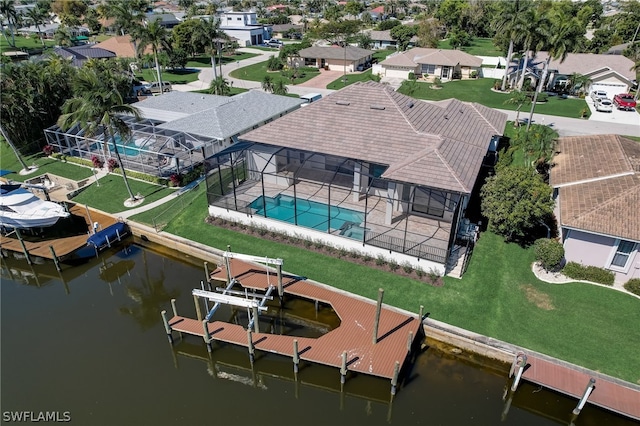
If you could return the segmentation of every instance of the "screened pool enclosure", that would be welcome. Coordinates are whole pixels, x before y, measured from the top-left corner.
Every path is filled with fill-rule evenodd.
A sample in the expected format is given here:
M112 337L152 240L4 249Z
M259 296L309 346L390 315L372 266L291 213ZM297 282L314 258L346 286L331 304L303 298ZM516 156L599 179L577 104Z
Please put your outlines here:
M468 195L381 178L388 166L307 151L241 141L206 160L208 206L255 219L292 225L397 253L445 264L455 247L466 235L457 235L461 213L467 202Z
M79 157L89 160L96 155L106 164L109 158L115 158L115 150L117 149L125 168L161 177L167 177L173 174L179 174L189 171L217 150L218 140L168 129L160 127L164 122L158 120L146 119L136 121L134 117L123 117L131 130L131 135L124 140L119 134L115 134L115 146L112 140L104 141L104 132L99 132L90 138L81 127L77 126L64 131L56 125L45 130L45 136L48 144L54 147L55 151L67 156Z

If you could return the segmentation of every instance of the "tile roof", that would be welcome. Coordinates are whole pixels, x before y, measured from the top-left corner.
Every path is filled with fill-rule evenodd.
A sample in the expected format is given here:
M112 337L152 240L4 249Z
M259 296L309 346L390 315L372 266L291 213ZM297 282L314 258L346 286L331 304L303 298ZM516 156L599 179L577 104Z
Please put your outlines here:
M482 59L458 50L423 48L414 48L404 52L391 56L380 63L384 65L409 66L411 65L416 66L419 64L426 64L450 66L462 65L460 66L480 67L482 64Z
M380 31L372 30L368 32L368 33L372 40L377 41L394 41L393 37L390 35L391 30ZM416 43L418 40L417 36L413 36L410 40L412 43Z
M158 96L151 97L136 104L145 117L166 121L157 127L199 135L222 140L243 132L267 120L279 117L297 108L304 102L296 98L274 95L255 90L251 90L232 97L228 97L175 91Z
M347 87L286 116L244 135L241 139L260 143L340 156L390 166L382 176L392 180L412 183L465 193L471 192L492 136L502 134L506 123L506 114L479 105L453 100L441 103L431 103L420 101L396 92L389 86L373 82L361 82Z
M345 53L344 48L337 46L326 47L318 46L311 46L311 47L299 50L299 56L305 58L341 59L344 59ZM347 46L346 57L347 60L358 60L373 55L373 51L353 46Z
M89 59L104 59L116 57L115 53L106 49L98 48L88 45L81 45L83 46L65 47L57 47L53 49L55 53L67 59L71 59L74 66L80 67Z
M594 71L607 67L631 81L635 80L636 76L635 71L631 71L634 66L633 61L621 55L596 54L584 53L569 53L566 58L562 63L558 60L551 60L549 68L553 70L558 70L559 73L567 75L574 73L578 73L584 75L590 74ZM548 52L538 52L534 59L534 63L540 63L539 67L542 68L545 61L548 56Z
M115 53L117 57L136 58L136 53L130 35L126 35L122 36L115 36L96 44L91 46L93 48L100 48L108 50ZM152 53L151 47L147 47L144 53Z
M554 187L559 187L560 224L563 226L640 242L640 143L617 135L593 135L560 138L551 173L551 182Z

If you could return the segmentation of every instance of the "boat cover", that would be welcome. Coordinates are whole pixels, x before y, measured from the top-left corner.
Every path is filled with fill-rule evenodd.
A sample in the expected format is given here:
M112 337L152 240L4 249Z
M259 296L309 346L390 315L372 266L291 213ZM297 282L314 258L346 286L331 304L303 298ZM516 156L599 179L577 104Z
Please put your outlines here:
M95 246L100 249L114 242L118 241L119 237L122 238L129 234L129 230L126 224L122 222L118 222L92 235L87 239L87 243Z

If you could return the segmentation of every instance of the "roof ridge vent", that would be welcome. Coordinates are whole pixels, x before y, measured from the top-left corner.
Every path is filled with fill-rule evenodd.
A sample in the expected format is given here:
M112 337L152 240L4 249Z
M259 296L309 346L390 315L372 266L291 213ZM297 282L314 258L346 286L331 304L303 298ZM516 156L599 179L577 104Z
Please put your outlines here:
M385 110L385 106L381 105L372 105L371 104L370 109L381 110Z
M336 101L336 104L339 105L347 106L350 105L350 102L346 101Z

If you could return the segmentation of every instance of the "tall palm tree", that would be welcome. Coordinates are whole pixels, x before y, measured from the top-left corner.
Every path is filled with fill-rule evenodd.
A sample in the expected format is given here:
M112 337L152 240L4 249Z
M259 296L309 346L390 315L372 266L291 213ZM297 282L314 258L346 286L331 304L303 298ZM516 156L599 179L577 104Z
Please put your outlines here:
M229 38L226 33L220 29L220 24L219 20L212 16L209 19L201 18L200 22L193 34L193 37L197 43L207 46L207 51L210 56L214 80L218 78L216 66L216 53L219 57L221 49L221 44Z
M80 126L88 137L94 136L102 131L105 147L110 141L114 148L113 152L115 153L131 201L137 200L130 187L118 149L116 139L117 133L123 141L131 134L131 130L127 124L120 115L131 115L139 120L141 115L138 109L124 102L122 97L116 88L112 87L109 79L101 78L94 70L83 68L78 74L74 89L75 96L64 103L63 108L63 113L58 120L58 126L64 130L70 129L75 126Z
M45 15L40 8L36 5L37 6L27 10L26 15L27 19L36 27L39 36L43 47L45 46L44 40L40 31L40 25L44 23Z
M524 84L525 76L529 58L533 58L542 46L544 42L550 35L547 31L549 27L549 22L546 14L535 8L529 8L524 13L524 30L522 33L521 40L524 44L524 57L522 69L517 86L518 90L522 90Z
M164 26L162 26L159 19L155 19L147 23L146 27L140 29L140 33L136 35L139 38L140 42L137 49L139 54L143 53L147 46L151 46L154 58L159 86L163 88L162 80L158 58L158 52L163 49L170 50L169 34Z
M15 0L0 0L0 13L6 18L11 34L12 40L10 43L11 46L15 48L15 24L18 18L17 13L15 9Z
M499 33L505 33L509 35L509 45L506 60L505 74L502 79L501 90L505 92L509 67L511 63L515 43L518 39L525 25L524 18L524 11L532 6L530 0L516 0L511 1L500 2L501 10L493 24L494 29Z
M212 94L223 96L230 96L231 92L231 87L227 79L221 76L215 79L210 83L210 87L209 89Z

